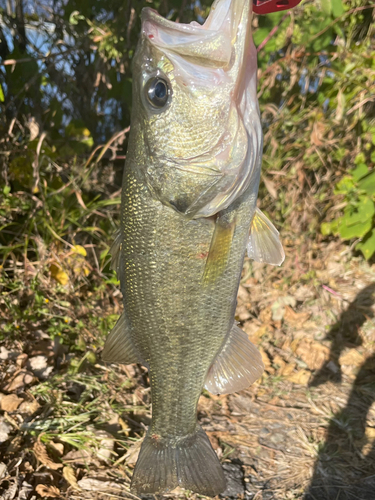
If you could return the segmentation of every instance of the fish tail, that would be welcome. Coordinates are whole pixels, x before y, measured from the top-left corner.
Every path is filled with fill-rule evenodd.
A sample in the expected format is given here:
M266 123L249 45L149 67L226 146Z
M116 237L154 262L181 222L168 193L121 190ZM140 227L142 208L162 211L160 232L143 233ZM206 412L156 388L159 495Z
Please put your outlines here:
M193 435L171 439L163 438L155 434L148 432L141 448L140 453L133 475L131 486L131 490L139 494L151 493L158 494L172 490L179 486L203 495L213 497L225 490L226 484L222 468L206 434L199 426L197 430Z

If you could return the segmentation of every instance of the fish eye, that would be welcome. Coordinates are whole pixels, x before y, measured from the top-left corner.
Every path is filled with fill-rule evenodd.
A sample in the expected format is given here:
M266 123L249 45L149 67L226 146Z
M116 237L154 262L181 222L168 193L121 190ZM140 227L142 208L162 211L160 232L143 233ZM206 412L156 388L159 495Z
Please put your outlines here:
M165 107L168 103L171 92L170 86L169 82L165 79L161 77L157 76L150 79L146 84L146 91L147 99L151 106L157 109L161 109Z

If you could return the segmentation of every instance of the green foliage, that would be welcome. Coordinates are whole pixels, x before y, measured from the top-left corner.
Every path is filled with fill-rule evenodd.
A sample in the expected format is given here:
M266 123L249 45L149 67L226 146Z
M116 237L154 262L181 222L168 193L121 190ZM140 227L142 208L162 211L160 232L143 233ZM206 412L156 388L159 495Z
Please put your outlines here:
M373 237L372 190L374 179L371 173L375 166L374 140L375 124L375 36L372 5L360 0L305 3L295 10L259 18L255 39L259 49L259 65L261 69L259 83L259 99L265 127L264 170L277 181L278 192L276 199L261 185L261 197L283 231L304 231L309 239L318 237L322 226L326 238L330 233L344 239L363 238L357 245L367 259L371 258ZM354 182L354 186L348 187L348 176ZM338 228L340 217L347 221ZM339 188L349 190L343 194Z
M371 258L375 251L375 169L369 170L365 163L358 163L355 169L350 172L351 175L344 176L337 184L335 188L335 194L342 195L345 206L342 215L330 222L324 222L321 226L321 231L323 235L333 234L338 235L345 240L349 240L355 238L361 238L360 242L356 244L356 248L362 252L366 259ZM362 160L363 154L357 157L358 162Z

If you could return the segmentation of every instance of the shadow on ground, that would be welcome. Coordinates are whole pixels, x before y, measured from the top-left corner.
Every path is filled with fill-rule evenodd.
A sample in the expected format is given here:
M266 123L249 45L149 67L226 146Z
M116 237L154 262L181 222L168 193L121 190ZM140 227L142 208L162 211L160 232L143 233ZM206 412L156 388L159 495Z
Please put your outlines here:
M367 417L371 406L375 401L375 378L373 374L375 363L375 353L363 363L357 374L345 408L331 418L324 444L319 452L311 483L303 500L375 500L375 427L368 426ZM375 301L375 282L362 290L355 299L343 313L328 335L332 342L330 359L314 378L310 385L317 386L329 380L341 382L341 372L333 370L334 366L339 366L338 361L340 354L345 347L362 344L359 329L365 321L375 317L370 307Z

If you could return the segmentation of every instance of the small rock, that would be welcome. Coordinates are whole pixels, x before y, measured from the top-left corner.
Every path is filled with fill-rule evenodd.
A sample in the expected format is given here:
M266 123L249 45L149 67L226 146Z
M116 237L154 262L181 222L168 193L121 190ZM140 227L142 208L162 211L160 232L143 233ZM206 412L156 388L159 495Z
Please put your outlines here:
M28 482L24 481L23 481L18 494L18 499L21 500L26 500L28 499L33 488Z
M49 447L51 447L56 454L60 457L64 454L64 445L61 443L57 443L53 441L50 441L49 443Z
M35 375L37 377L40 379L47 379L53 370L53 366L48 366L48 362L47 357L42 355L38 355L33 357L29 359L28 365L28 369L30 369Z
M22 353L17 356L16 361L17 366L18 366L21 368L25 367L25 366L27 362L28 356L26 353Z
M240 464L232 463L224 463L222 467L223 467L225 477L227 482L227 486L224 492L220 494L220 498L236 498L241 495L245 493L244 473Z
M7 467L4 463L0 462L0 480L1 480L6 476L7 472Z
M9 382L6 383L3 387L4 390L8 392L15 392L18 390L22 389L27 385L31 384L33 382L34 378L33 374L25 370L17 370L13 375Z
M4 361L8 359L10 350L8 350L3 346L1 346L0 349L0 360Z
M1 417L0 418L0 443L2 443L8 440L9 436L9 435L12 430L11 426Z
M34 401L24 401L20 406L18 409L19 412L27 416L30 416L34 414L40 407L40 406L37 401L33 400Z
M14 394L10 394L10 395L5 396L1 399L0 404L0 409L7 412L12 412L16 411L23 401L24 400L18 397Z
M96 456L105 463L109 464L113 456L114 444L114 439L112 435L107 432L103 430L97 429L91 426L86 429L92 431L96 438L100 440L99 444L99 448Z

